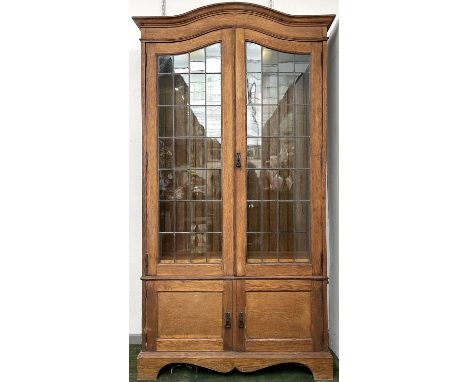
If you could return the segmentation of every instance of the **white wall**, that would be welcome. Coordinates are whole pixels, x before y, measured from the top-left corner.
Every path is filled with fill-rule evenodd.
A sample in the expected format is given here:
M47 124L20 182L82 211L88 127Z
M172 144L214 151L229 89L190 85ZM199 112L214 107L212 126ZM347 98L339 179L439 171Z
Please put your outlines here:
M129 48L130 70L129 76L130 84L130 129L129 133L130 147L130 257L129 291L130 295L129 322L129 334L139 334L141 330L141 248L142 221L141 210L141 185L142 181L141 154L141 109L140 86L140 31L129 17ZM295 0L274 0L274 9L287 13L294 14L338 14L338 0L317 0L313 1ZM161 0L130 0L129 16L157 16L161 14ZM179 1L175 0L166 0L166 15L176 15L201 6L226 1L192 0ZM269 1L250 1L260 5L269 6ZM330 293L331 304L333 298ZM336 345L337 343L337 331L336 333Z

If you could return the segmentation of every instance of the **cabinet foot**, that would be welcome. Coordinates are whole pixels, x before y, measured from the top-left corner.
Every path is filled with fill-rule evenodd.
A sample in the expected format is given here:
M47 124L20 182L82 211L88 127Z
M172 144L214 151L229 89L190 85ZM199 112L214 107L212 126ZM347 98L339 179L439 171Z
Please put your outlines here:
M179 363L189 364L206 368L219 372L226 373L236 369L242 372L251 372L275 365L286 363L294 363L301 364L309 368L313 375L316 382L323 381L331 381L333 378L333 358L329 352L313 352L291 353L269 352L140 352L137 359L137 379L147 381L156 379L161 369L165 366L170 364Z

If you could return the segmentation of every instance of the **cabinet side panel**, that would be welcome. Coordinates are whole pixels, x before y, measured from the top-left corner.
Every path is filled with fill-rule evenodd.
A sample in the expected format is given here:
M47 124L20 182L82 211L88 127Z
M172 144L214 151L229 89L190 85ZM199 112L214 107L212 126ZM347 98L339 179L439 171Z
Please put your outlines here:
M328 275L327 230L327 213L326 209L327 187L327 153L328 109L328 98L327 94L328 74L328 44L325 40L322 44L323 53L322 72L323 78L322 82L323 90L322 100L323 106L323 122L322 145L322 224L323 228L322 237L323 259L323 268L322 275ZM328 349L329 342L328 323L328 283L323 283L322 291L323 311L324 330L323 334L324 340L324 348Z
M145 104L146 100L145 95L146 67L146 43L142 42L141 45L141 101L142 131L142 276L146 275L147 254L146 237L146 216L147 212L146 203L146 163L147 159L146 154L146 142L145 119ZM145 352L147 339L146 330L146 286L145 282L142 282L142 321L141 319L142 327L142 350Z

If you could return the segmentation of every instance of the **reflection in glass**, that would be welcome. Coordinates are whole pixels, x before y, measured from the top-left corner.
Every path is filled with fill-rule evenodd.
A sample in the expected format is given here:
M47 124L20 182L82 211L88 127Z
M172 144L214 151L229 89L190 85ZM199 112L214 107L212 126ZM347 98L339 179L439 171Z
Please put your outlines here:
M249 105L247 108L247 135L250 136L259 136L261 133L261 116L262 118L261 110L262 110L261 106L253 106Z
M174 251L174 234L172 233L168 234L164 233L160 233L159 236L159 243L158 248L160 256L160 262L171 262L173 261Z
M217 105L221 104L221 74L206 74L206 105Z
M205 49L201 49L190 53L190 71L191 73L195 73L199 72L201 73L205 71Z
M191 177L190 180L190 184L191 200L204 200L206 197L206 170L191 170L190 173Z
M261 52L262 48L258 45L253 43L246 43L246 47L247 67L247 71L248 73L257 72L261 72Z
M221 147L220 140L219 138L217 139L211 139L207 140L207 168L221 168Z
M207 170L206 187L207 199L214 200L220 200L221 198L221 170Z
M173 107L171 106L162 106L158 108L159 124L159 136L162 137L172 137L173 133L172 131L173 127Z
M160 232L173 232L174 230L174 211L173 202L161 202L159 205L159 227Z
M294 63L295 59L294 58L294 54L279 52L278 60L279 66L279 72L286 72L286 73L290 72L294 72Z
M190 140L188 139L179 138L174 140L175 162L175 167L178 168L187 168L189 165L189 160Z
M189 102L189 74L179 74L174 76L174 96L176 105L187 105Z
M159 96L158 94L159 105L173 105L173 76L169 74L162 74L158 76L158 82Z
M179 106L174 108L174 122L175 136L182 137L190 135L189 125L190 115L190 108L188 107Z
M191 109L192 113L191 114L191 135L194 136L203 136L205 135L206 127L205 129L206 124L205 113L206 111L205 106L192 106Z
M204 236L206 236L206 240L207 262L210 263L217 263L221 262L222 244L222 233L208 233Z
M190 105L205 105L205 84L206 74L190 74Z
M221 71L221 45L218 43L207 47L206 50L206 72L209 73L220 73Z
M160 56L158 60L158 73L172 73L173 59L171 56Z
M274 50L266 48L262 48L262 72L277 72L278 70L278 52Z
M261 81L262 77L260 73L248 73L247 76L247 96L248 104L261 104L261 98L262 92Z
M160 262L169 263L220 263L222 259L222 214L221 167L222 136L221 125L221 44L217 43L187 54L158 56L158 80L157 84L158 108L158 126L159 232L158 245Z
M174 72L177 73L188 73L189 71L189 55L187 54L180 54L182 55L178 55L174 56Z
M174 259L176 263L189 263L190 261L191 250L190 241L190 233L175 233L175 248Z
M171 139L159 139L159 168L164 169L169 169L173 167L173 155L174 151L173 148L173 140Z
M174 212L178 219L176 219L175 232L190 232L190 229L191 207L189 202L181 201L177 201L174 208Z
M309 150L310 130L309 123L310 55L280 52L249 42L246 46L246 84L247 180L247 262L308 262L310 258L310 222L309 211L310 177Z
M207 120L206 121L206 135L209 137L221 137L221 106L207 106L206 109Z
M263 104L272 104L276 105L278 102L278 76L275 74L263 74L262 79L262 86Z

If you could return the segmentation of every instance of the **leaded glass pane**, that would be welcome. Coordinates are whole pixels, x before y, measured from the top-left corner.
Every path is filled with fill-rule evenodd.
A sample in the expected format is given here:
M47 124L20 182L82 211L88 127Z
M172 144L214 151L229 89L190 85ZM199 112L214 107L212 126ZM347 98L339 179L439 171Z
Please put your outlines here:
M222 261L222 235L221 146L222 142L221 125L221 44L217 43L185 54L159 56L157 61L158 129L159 226L159 261L165 263L218 263Z
M310 160L309 151L310 129L309 102L310 56L277 51L249 42L246 46L246 79L247 185L247 261L253 263L289 263L310 261L310 200Z

